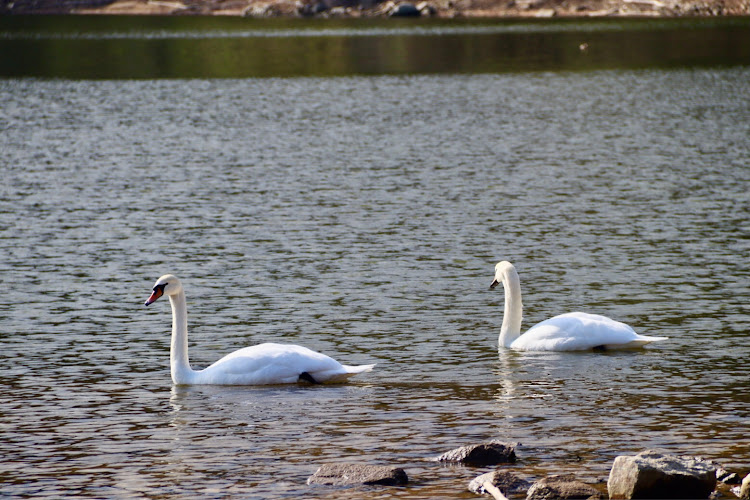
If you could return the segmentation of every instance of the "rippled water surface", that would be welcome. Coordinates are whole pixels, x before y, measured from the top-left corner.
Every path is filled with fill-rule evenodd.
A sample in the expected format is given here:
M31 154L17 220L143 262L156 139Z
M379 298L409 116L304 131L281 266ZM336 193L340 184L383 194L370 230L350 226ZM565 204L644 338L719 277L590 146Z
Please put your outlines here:
M747 374L750 283L750 69L739 68L424 76L140 81L0 80L0 284L0 357L4 370L0 383L0 477L3 493L16 496L314 498L469 498L467 480L488 469L440 466L429 459L454 447L491 438L521 442L514 471L530 479L569 470L590 483L605 480L614 456L652 449L711 458L743 474L750 468L750 400ZM300 343L350 364L378 363L375 370L341 386L173 387L169 375L170 309L165 301L142 307L155 279L168 271L180 275L187 289L193 367L203 367L238 347L269 341ZM497 353L503 292L488 290L496 261L513 260L522 278L526 326L556 314L579 309L604 314L632 324L638 332L671 338L640 351L616 353ZM339 460L403 466L412 481L408 487L366 490L308 487L305 482L320 464Z

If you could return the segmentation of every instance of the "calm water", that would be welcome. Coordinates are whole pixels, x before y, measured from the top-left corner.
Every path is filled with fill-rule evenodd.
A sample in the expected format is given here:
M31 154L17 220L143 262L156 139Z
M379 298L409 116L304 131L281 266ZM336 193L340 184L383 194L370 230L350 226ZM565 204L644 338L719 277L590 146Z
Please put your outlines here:
M37 77L83 79L222 78L375 75L501 73L527 71L709 67L750 65L750 18L667 19L527 20L425 20L367 19L361 20L251 19L219 17L88 16L0 16L0 77ZM588 44L588 50L581 52L579 45Z
M314 498L472 498L465 485L485 468L444 467L429 460L452 447L493 438L521 442L516 472L531 479L568 470L591 484L606 478L614 456L652 449L711 458L742 474L750 470L750 399L747 374L750 282L750 67L705 68L310 78L154 80L0 80L0 283L0 361L5 370L0 380L0 477L3 494L12 496ZM155 278L169 271L181 276L187 288L193 367L203 367L238 347L268 341L300 343L350 364L379 363L375 370L347 385L315 387L173 387L168 373L170 314L167 302L142 307ZM497 353L503 291L488 291L496 261L513 260L522 276L526 326L555 314L579 309L619 318L645 334L670 336L670 340L640 351L621 353ZM356 461L404 466L412 481L408 487L366 490L308 487L304 482L323 462Z

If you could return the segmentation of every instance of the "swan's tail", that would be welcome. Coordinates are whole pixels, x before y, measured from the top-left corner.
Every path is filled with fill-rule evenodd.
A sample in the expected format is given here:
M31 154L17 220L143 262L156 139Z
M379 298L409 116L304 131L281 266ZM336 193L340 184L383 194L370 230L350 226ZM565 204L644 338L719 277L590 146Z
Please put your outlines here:
M352 375L371 371L377 364L371 364L369 365L357 365L359 366L342 365L348 374Z
M640 335L640 336L639 340L642 341L642 345L647 343L660 341L667 340L670 338L668 337L662 337L648 336Z
M604 345L604 348L608 350L629 349L633 349L642 347L652 342L667 340L670 338L666 337L661 337L638 335L637 339L625 344L618 344Z
M376 365L372 364L370 365L360 365L356 366L342 365L344 371L317 373L313 375L320 383L335 383L342 382L353 376L357 375L357 374L371 371Z

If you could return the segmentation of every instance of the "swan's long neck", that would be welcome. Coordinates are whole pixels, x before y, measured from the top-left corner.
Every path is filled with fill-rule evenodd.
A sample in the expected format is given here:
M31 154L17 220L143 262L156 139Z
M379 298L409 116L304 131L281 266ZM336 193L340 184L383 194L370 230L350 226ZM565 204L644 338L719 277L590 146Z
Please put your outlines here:
M194 372L189 365L186 299L184 292L178 294L169 296L170 303L172 308L172 331L170 355L171 369L171 373L172 379L175 384L188 384Z
M510 269L505 275L505 279L502 280L505 293L504 315L499 338L499 346L509 347L521 334L521 329L523 310L521 295L520 280L517 273L514 269Z

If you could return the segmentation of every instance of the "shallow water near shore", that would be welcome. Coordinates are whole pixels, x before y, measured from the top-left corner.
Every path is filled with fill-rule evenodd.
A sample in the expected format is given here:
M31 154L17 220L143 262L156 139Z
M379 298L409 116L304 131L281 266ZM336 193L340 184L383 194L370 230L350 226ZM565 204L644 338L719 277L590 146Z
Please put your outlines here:
M147 16L0 16L0 76L83 79L223 78L377 75L507 73L526 71L588 71L600 69L629 69L733 66L750 64L750 17L623 19L619 18L534 20L450 19L251 19L231 17Z
M745 65L705 67L423 75L268 78L101 80L0 79L1 124L0 251L0 360L6 369L0 381L0 480L8 496L319 498L474 498L466 489L469 479L492 468L442 466L431 459L454 447L489 439L518 442L519 463L508 468L529 479L568 471L602 489L614 457L651 448L670 453L704 456L740 473L750 472L750 397L747 391L750 272L745 262L750 248L750 69ZM173 387L169 375L170 310L166 300L142 307L155 279L168 271L182 277L187 293L192 365L199 369L238 347L269 341L303 344L348 364L378 363L375 370L340 386ZM526 353L497 351L503 292L488 290L496 261L515 262L524 294L525 326L563 312L584 310L626 321L640 333L671 338L639 351L594 353ZM412 481L404 488L345 489L307 486L305 481L322 462L352 461L403 466Z

